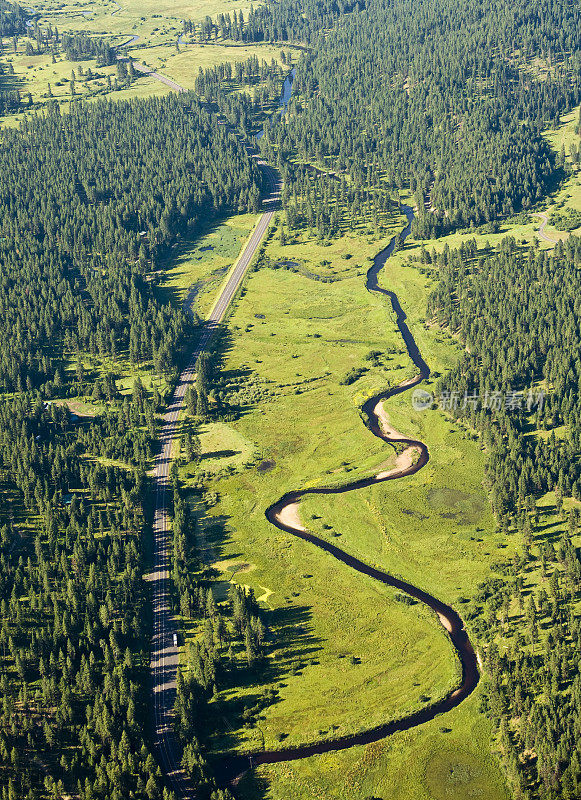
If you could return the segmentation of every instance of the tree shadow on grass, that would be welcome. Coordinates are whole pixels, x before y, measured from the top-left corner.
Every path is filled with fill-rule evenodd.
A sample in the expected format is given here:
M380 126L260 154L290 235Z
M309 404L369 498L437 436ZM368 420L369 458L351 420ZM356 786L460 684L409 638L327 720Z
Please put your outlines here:
M201 455L201 460L234 457L232 456L240 455L241 451L237 450L227 449L211 452L205 453Z
M0 75L0 91L4 93L20 91L24 91L26 86L26 80L17 74L5 72ZM26 110L25 107L19 110Z
M157 281L156 290L157 295L165 302L170 301L177 306L181 305L180 295L181 289L170 284L176 278L186 274L187 269L186 264L193 260L203 260L206 255L212 256L215 246L201 245L203 238L217 231L230 215L226 214L208 218L205 224L201 226L194 236L186 235L177 242L177 247L168 249L156 274ZM213 272L225 273L229 268L228 264L224 269L214 271L192 285L201 284L218 277ZM173 275L168 275L171 270Z
M266 659L251 668L239 667L224 674L220 684L221 692L209 706L208 727L211 736L216 737L221 754L231 753L246 742L249 729L260 732L260 722L263 713L268 707L280 702L278 691L286 677L300 674L301 669L307 665L322 648L321 639L313 635L310 622L312 614L309 606L295 606L275 610L266 615L266 621L272 633ZM261 748L260 736L258 736L257 749ZM222 756L216 755L218 764Z
M211 388L216 390L223 398L219 406L210 407L210 422L222 419L229 421L228 415L233 414L235 419L246 415L252 408L256 407L256 402L250 399L245 400L244 395L253 382L253 369L243 365L235 369L227 369L227 358L234 348L234 338L232 333L223 323L217 327L211 342L209 353L211 364L210 372L211 378ZM243 404L234 401L234 394L242 396ZM204 331L202 325L199 331Z
M273 633L273 647L271 651L270 667L266 679L271 682L279 681L284 675L290 672L294 674L305 666L307 661L313 659L314 655L322 649L322 640L313 635L311 625L312 612L310 606L291 606L277 608L267 613L268 626Z
M262 800L268 796L269 782L266 776L257 773L256 770L249 770L241 779L236 788L236 798L244 798L244 800Z
M231 543L231 529L228 516L208 514L203 502L198 493L192 492L189 496L194 505L197 521L197 547L202 566L210 567L213 562L222 561L226 555L225 550ZM234 559L234 555L228 552L228 559Z
M559 191L562 187L567 178L567 174L563 166L559 166L553 170L548 180L548 193L554 193Z

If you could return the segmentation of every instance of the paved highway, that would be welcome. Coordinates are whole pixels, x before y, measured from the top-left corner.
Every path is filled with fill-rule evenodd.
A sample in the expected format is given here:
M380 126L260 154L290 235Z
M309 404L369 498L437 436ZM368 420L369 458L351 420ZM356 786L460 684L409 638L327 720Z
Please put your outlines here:
M174 446L177 440L179 416L183 409L186 389L194 381L197 359L206 349L238 289L256 251L264 237L277 206L280 193L280 176L271 167L258 160L268 182L268 192L263 204L264 209L234 268L229 275L204 326L196 348L180 377L169 405L163 417L160 438L160 451L156 459L153 476L155 492L153 567L149 579L152 584L153 614L153 629L150 666L151 670L155 727L154 736L159 759L169 785L181 800L193 800L195 793L180 765L179 750L172 729L176 687L176 678L179 655L176 640L178 630L170 609L171 538L171 520L167 511L168 493L171 489L169 478ZM164 76L151 72L152 76L178 91L183 91L182 87ZM143 65L133 64L137 70L150 72Z

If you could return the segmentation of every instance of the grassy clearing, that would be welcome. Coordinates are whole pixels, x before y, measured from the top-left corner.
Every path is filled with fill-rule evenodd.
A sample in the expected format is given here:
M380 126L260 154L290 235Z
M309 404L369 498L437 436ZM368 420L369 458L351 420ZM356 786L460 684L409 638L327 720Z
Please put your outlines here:
M267 606L276 641L265 683L278 689L277 702L264 710L256 727L245 726L241 718L245 706L253 706L264 689L255 683L220 693L213 703L218 724L214 744L216 748L248 747L260 748L263 740L268 748L349 733L410 711L445 694L454 676L455 663L448 642L432 617L420 607L411 609L398 603L389 589L359 580L347 570L280 537L278 541L262 541L258 552L254 545L246 549L244 562L252 565L252 569L234 574L232 580L254 589L256 596ZM227 551L224 580L231 569ZM225 713L228 725L220 724Z
M489 732L486 722L477 710L477 698L472 697L443 718L434 720L415 730L397 734L379 743L314 757L300 761L259 768L256 773L247 775L237 789L244 800L309 800L314 797L320 800L360 800L365 797L380 800L472 800L479 797L488 800L507 800L508 794L494 756L489 751Z
M407 395L390 401L387 410L395 427L427 441L433 459L417 476L339 497L310 498L302 503L303 521L320 535L332 537L341 547L409 579L462 608L462 600L471 596L474 586L488 574L491 563L506 558L512 547L495 529L482 481L483 454L478 446L436 412L414 413ZM314 631L326 625L327 613L338 617L337 597L348 596L357 608L357 619L349 627L349 645L357 641L360 619L369 614L364 651L370 659L389 631L391 648L380 658L387 677L398 679L399 693L383 698L379 718L386 718L394 700L402 703L396 713L404 713L415 696L437 696L432 684L437 674L454 679L454 660L449 653L447 671L434 657L432 647L441 640L442 631L428 613L429 635L419 640L422 606L403 607L388 596L381 599L380 611L366 603L366 581L356 577L351 588L336 580L340 569L311 548L267 527L261 518L266 505L287 489L319 482L312 469L323 458L336 466L327 468L334 476L342 456L335 452L333 428L340 418L326 397L324 420L317 403L310 410L291 396L295 442L287 432L285 397L277 397L271 408L277 412L282 448L273 443L266 453L277 465L259 481L248 471L223 483L223 498L217 508L228 518L228 544L221 555L237 554L255 567L238 580L259 587L282 588L291 577L301 598L315 579L300 580L301 569L308 568L307 575L327 574L327 580L305 596ZM262 769L246 780L241 796L277 798L296 797L348 798L352 797L419 798L472 797L475 790L490 799L507 797L499 766L490 752L490 728L486 720L475 712L478 696L439 720L378 745ZM304 741L315 725L326 731L337 710L352 712L354 699L361 728L375 718L366 706L366 684L348 683L348 672L337 681L328 671L313 675L305 668L303 683L288 680L280 702L268 709L259 730L266 734L283 732ZM389 262L383 283L396 290L425 356L436 372L445 370L456 357L449 339L422 326L429 282L414 268L403 266L405 256L402 252ZM341 443L341 455L349 460L338 475L343 480L356 474L361 445L370 436L357 418L351 430L354 444ZM310 317L322 306L330 309L329 297L334 292L352 291L357 300L361 277L321 286L309 301ZM304 441L298 450L296 438L306 417L314 433L325 425L327 448L311 452L303 464ZM248 283L248 291L233 316L233 323L250 316L243 306L258 299L252 285L258 280L262 296L269 271L261 271ZM243 339L235 338L228 360L246 353L257 333L251 327ZM266 364L276 376L283 367L274 352L261 349L258 370ZM286 284L300 285L306 279L279 270L278 297L284 300ZM268 442L270 409L264 408L256 436L261 443ZM276 608L289 597L278 590L267 599ZM403 632L399 624L402 610L411 628ZM290 313L296 317L302 303L293 298ZM252 426L252 411L237 424ZM411 660L408 644L410 635L417 647ZM405 371L391 373L393 383L400 382ZM324 652L334 644L329 627ZM284 565L280 575L272 575L277 561ZM369 309L377 298L364 295ZM331 357L328 333L323 347ZM375 639L378 624L384 637ZM263 491L272 485L271 496ZM418 669L425 677L418 681Z
M8 83L4 89L18 89L24 98L31 94L33 106L18 113L4 115L0 121L3 126L15 126L29 113L37 113L39 109L51 99L59 103L65 113L73 97L71 93L71 80L73 70L75 74L75 98L92 101L106 97L115 100L149 96L166 93L171 90L153 78L139 75L131 86L109 89L108 80L114 85L117 74L116 66L97 67L95 60L88 60L81 63L68 61L61 56L53 63L51 54L27 55L21 47L18 52L7 56L5 60L14 68L14 74L7 76ZM89 79L80 76L79 65L85 74L90 69L94 76Z
M508 236L514 237L520 244L527 246L537 240L541 249L550 249L553 245L539 238L538 232L541 220L531 213L526 222L500 221L497 233L479 233L475 230L465 230L440 237L436 239L415 240L407 239L405 248L402 252L408 255L419 257L422 243L430 253L434 249L441 253L447 244L450 249L458 249L462 243L471 240L475 240L479 249L489 246L493 248L498 246L502 240ZM555 233L555 241L560 234L547 225L546 232L551 238ZM430 288L432 284L426 280L426 289ZM541 209L545 212L545 206Z
M544 134L547 140L556 152L560 153L564 145L566 156L566 165L569 175L560 190L552 196L552 201L546 209L549 215L554 211L570 209L581 211L581 170L578 165L573 164L570 154L571 145L581 146L581 137L576 130L579 120L580 106L561 118L561 124L557 129L548 131ZM558 230L549 224L545 230L548 235L555 240L567 238L568 234ZM572 232L578 235L581 233L581 227Z
M137 378L149 392L155 386L162 395L168 386L165 378L155 372L153 362L148 360L137 364L131 362L127 352L120 352L115 359L108 357L101 357L85 354L81 358L84 373L83 382L90 382L91 387L97 381L101 380L110 373L114 376L117 389L123 394L131 393ZM69 374L75 373L77 366L77 358L72 358L63 366ZM93 401L89 400L90 406Z
M562 566L549 559L543 570L542 555L547 546L553 546L558 552L563 540L569 540L577 550L581 545L581 533L571 534L568 523L568 513L572 508L581 509L581 503L572 498L564 498L562 512L558 511L556 494L552 491L536 499L536 520L530 546L531 558L526 567L522 593L525 603L531 595L535 600L538 608L538 640L533 647L528 630L528 622L523 607L513 597L507 610L507 616L498 627L498 632L495 640L500 652L514 651L515 645L527 652L538 654L545 651L547 637L554 632L554 622L546 606L541 603L541 593L551 594L550 577L555 570L564 578ZM574 605L577 616L581 611L580 603ZM514 538L519 538L513 533Z
M264 519L264 509L286 489L348 479L393 461L393 452L365 431L357 410L363 398L414 373L387 303L367 293L361 275L322 285L288 270L261 268L250 277L231 319L232 340L225 355L224 376L238 382L239 392L258 393L233 428L255 443L270 469L261 472L254 467L220 479L211 485L218 499L203 527L224 585L232 579L253 589L270 609L276 647L271 659L270 684L278 688L278 701L262 713L259 727L249 728L240 724L240 711L263 692L263 686L246 686L224 692L214 701L217 721L225 717L228 724L216 725L215 746L229 748L261 745L269 747L357 730L410 710L445 693L456 678L458 666L443 631L430 613L420 605L409 607L397 601L392 590L361 578L322 553L272 528ZM428 561L436 578L435 544L451 554L446 587L448 600L458 595L454 583L468 594L475 577L486 574L487 565L478 564L484 548L472 535L481 512L489 514L487 500L476 476L461 497L446 495L447 471L457 463L460 482L483 458L475 445L431 422L425 436L437 437L444 465L430 473L419 491L432 493L433 526L445 513L470 512L470 521L451 522L446 516L446 530L422 543L423 529L404 502L394 526L375 489L346 496L334 525L344 536L339 542L410 577L402 535L386 553L383 519L393 528L406 523L415 543L421 545L412 570L419 574ZM366 772L356 765L368 750L324 757L329 766L313 783L313 772L319 773L319 758L269 770L269 797L362 796L347 792L342 776L346 762L352 765L350 780L359 792ZM357 244L361 268L374 251L360 241L326 246L309 244L309 257L340 266L346 247ZM497 767L482 775L489 797L505 797ZM278 261L287 251L274 236L266 249L265 260ZM408 267L417 284L418 316L425 301L424 278ZM354 367L368 367L364 375L348 387L340 381ZM330 505L324 497L311 513L327 522ZM476 759L475 771L483 771L491 757L474 755L471 749L465 759ZM372 783L386 772L381 744ZM442 369L453 359L448 344L440 343ZM376 348L383 355L373 365L364 356ZM395 493L408 495L403 482L393 482ZM244 797L264 796L250 785ZM405 431L405 406L396 422ZM457 580L452 574L460 565L464 571ZM463 528L457 540L453 527Z
M200 67L206 69L227 62L232 63L244 61L255 55L260 60L264 59L270 63L272 59L280 63L281 46L271 45L223 43L219 44L210 44L195 43L180 45L179 51L173 46L159 46L143 48L137 47L131 50L131 56L155 70L163 72L187 89L195 89L195 80L198 75ZM285 45L285 52L294 51Z
M416 475L406 480L389 482L347 495L322 498L308 497L302 504L303 519L321 535L325 535L325 524L341 536L341 546L361 557L385 567L438 595L442 599L455 605L463 598L470 597L472 590L495 562L505 559L512 549L505 536L497 533L486 493L482 485L484 456L479 444L460 425L452 425L437 411L416 412L412 409L410 392L388 400L385 407L395 429L426 442L430 450L431 461ZM390 260L381 278L382 284L396 291L423 354L436 376L450 366L457 346L445 336L427 328L420 320L424 317L427 282L417 270L405 265L401 253ZM429 389L434 377L425 386Z
M363 397L412 374L413 369L403 352L370 371L349 387L338 383L350 367L362 365L369 350L402 346L386 302L365 292L361 276L324 285L283 270L261 269L252 275L231 319L233 338L225 360L225 374L244 376L248 387L265 384L272 394L251 406L233 427L259 446L261 455L273 467L264 473L250 468L213 483L219 500L206 521L207 536L224 584L231 580L252 587L270 609L277 648L272 656L270 681L279 691L277 702L265 709L256 729L240 725L240 711L264 691L262 684L230 689L215 700L216 719L228 722L216 730L216 748L255 746L279 746L363 728L407 711L446 692L456 676L457 665L446 636L432 615L419 605L408 607L396 601L393 591L363 579L307 545L267 525L263 510L288 488L349 479L386 461L387 449L366 431L356 410ZM330 536L329 523L341 546L414 581L452 603L468 596L495 560L508 552L494 528L481 480L483 455L477 445L450 427L436 411L413 415L407 397L388 409L396 428L420 435L431 446L432 462L416 477L336 498L310 499L303 504L303 519L317 532ZM248 780L243 797L361 797L363 791L392 798L445 797L451 785L481 785L484 797L505 798L501 771L489 753L490 730L485 720L461 708L441 721L381 745L260 770L267 789ZM414 332L425 309L426 281L417 270L399 265L398 280L411 284L411 307L406 306ZM425 330L431 341L426 353L443 370L455 358L449 342ZM400 778L397 793L392 792L394 777L411 758L411 741L421 777ZM429 789L422 771L441 775ZM439 751L449 755L436 766L431 765ZM469 730L468 743L459 751L456 745Z
M571 145L579 146L581 137L576 129L579 122L579 116L580 106L560 118L560 124L555 130L547 130L544 136L558 154L561 150L564 145L568 164L572 167L572 161L570 157L570 149Z
M170 263L163 273L158 287L158 291L162 299L181 304L189 297L188 306L200 316L205 316L214 301L220 284L239 254L244 243L251 233L258 219L258 215L248 214L240 214L209 225L206 233L192 241L185 241L177 245Z
M379 236L366 226L361 224L353 231L344 231L342 237L323 242L318 241L304 230L290 234L286 225L279 219L271 237L266 255L270 262L283 265L308 276L315 275L323 279L333 281L360 276L361 281L370 267L374 255L387 245L393 236L405 227L406 221L403 215L393 213L383 235ZM287 239L285 245L281 244L281 230L285 231Z
M268 476L257 476L257 480L267 480L274 491L297 486L297 480L321 480L335 472L348 453L350 460L341 467L342 472L371 469L387 458L385 447L371 435L354 436L355 430L361 424L355 399L377 392L388 381L398 382L411 372L410 364L397 337L394 320L385 305L369 296L358 279L317 287L317 301L313 302L313 281L283 270L261 269L252 275L231 319L232 340L226 354L223 376L238 390L237 401L245 405L245 412L235 426L250 440L260 442L261 456L274 460L276 466ZM365 355L376 348L384 354L381 366L368 365L365 374L352 385L340 385L341 381L353 367L366 363ZM387 354L387 349L395 350L395 354Z
M22 38L17 52L8 54L4 60L13 67L14 74L5 75L3 87L5 91L18 89L25 99L30 93L33 104L29 111L26 102L24 109L18 113L4 115L0 123L5 126L14 126L28 113L35 113L51 99L57 101L65 112L73 96L71 92L71 81L73 70L75 75L75 98L91 101L105 98L110 100L129 99L164 94L172 91L155 78L139 73L131 85L114 88L117 71L116 65L98 67L95 60L72 62L60 55L53 63L52 54L26 55ZM144 63L154 71L161 71L187 89L193 90L200 67L207 68L221 63L243 61L254 55L260 59L280 61L280 47L266 45L207 45L203 44L183 45L179 53L173 44L164 44L153 47L141 47L130 50L132 57ZM88 79L86 74L89 70L94 74Z
M245 11L245 16L251 4L234 0L196 0L189 2L182 0L169 0L161 5L153 0L126 0L98 2L94 0L75 0L71 3L60 0L46 0L42 6L41 24L50 22L54 27L55 23L60 31L82 31L93 34L118 36L120 41L132 35L139 35L141 42L150 44L170 41L174 43L183 29L181 20L186 19L201 21L208 15L214 18L221 13Z
M238 470L255 457L255 446L232 427L220 422L203 424L198 430L201 447L200 469L207 473L216 473L221 470Z
M226 354L223 374L231 380L242 379L240 392L269 391L268 396L246 407L243 416L231 426L250 442L260 443L260 457L269 460L270 470L248 469L212 483L218 499L203 528L224 584L231 579L252 587L268 608L275 646L265 684L244 686L221 692L214 701L215 747L224 748L267 745L276 746L357 730L407 712L444 694L457 678L457 665L448 640L432 614L418 604L412 608L396 601L393 590L362 578L329 557L269 526L263 511L282 491L308 483L345 479L389 461L393 452L365 431L358 414L358 399L410 374L410 363L402 352L373 367L352 386L339 383L352 366L362 364L369 350L400 347L392 315L384 302L367 294L359 277L321 286L313 296L314 281L282 270L261 269L252 275L231 319L232 341ZM253 705L268 684L278 689L278 701L263 711L258 728L242 725L243 707Z

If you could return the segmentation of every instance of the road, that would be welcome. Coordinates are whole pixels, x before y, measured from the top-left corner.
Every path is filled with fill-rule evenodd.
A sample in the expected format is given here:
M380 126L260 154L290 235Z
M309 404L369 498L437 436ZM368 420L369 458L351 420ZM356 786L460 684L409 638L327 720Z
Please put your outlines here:
M186 90L181 85L164 75L153 71L144 64L134 61L133 66L135 70L151 77L157 80L176 92L183 92ZM135 37L129 42L125 43L126 45L140 37Z
M160 438L160 451L155 462L153 477L155 492L155 511L153 527L153 567L149 579L152 585L153 627L150 668L152 681L154 720L154 738L159 760L170 787L181 800L193 800L195 793L179 763L179 750L172 729L179 655L178 647L173 641L179 631L170 609L171 571L171 521L167 507L171 497L170 471L174 446L177 440L179 418L183 409L186 390L194 380L197 360L207 348L237 291L252 260L267 231L278 204L280 193L280 175L263 161L257 160L267 179L268 191L263 203L263 211L234 268L229 275L206 322L195 350L180 377L169 405L162 419ZM177 83L139 64L133 64L137 70L146 72L176 91L185 91Z
M556 244L556 240L550 237L545 233L545 229L548 223L548 217L546 213L538 212L533 215L541 219L541 224L538 231L540 238L554 246Z
M154 71L149 67L141 62L133 61L133 67L136 71L155 79L169 88L174 91L181 93L187 90L175 81L168 77L160 73ZM119 48L124 48L133 44L139 40L140 35L133 35L126 41L118 45ZM118 54L117 57L119 61L129 61L129 57L123 54ZM114 14L121 10L121 6L112 13Z

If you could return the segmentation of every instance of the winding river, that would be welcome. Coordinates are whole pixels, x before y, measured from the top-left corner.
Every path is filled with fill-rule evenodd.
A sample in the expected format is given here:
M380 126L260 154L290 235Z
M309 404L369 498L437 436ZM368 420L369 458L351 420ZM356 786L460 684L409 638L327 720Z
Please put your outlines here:
M375 742L400 731L404 731L424 723L454 708L470 695L479 681L477 658L460 616L454 609L422 589L365 563L331 543L313 534L304 527L299 517L299 505L302 498L308 495L326 495L350 492L384 481L404 478L418 472L429 460L428 448L423 442L405 437L388 427L383 410L383 403L390 398L413 388L429 376L430 370L422 356L406 321L406 316L395 293L384 289L378 284L378 275L395 248L395 238L387 248L378 254L367 274L366 290L388 297L396 317L397 325L406 345L408 353L418 371L416 376L368 400L362 408L369 429L374 435L389 443L399 443L407 445L398 458L394 469L339 486L302 489L287 493L266 510L266 517L274 526L323 550L344 564L368 577L395 588L426 605L433 610L448 634L461 662L462 676L461 683L444 698L409 715L355 734L287 748L252 752L224 758L220 765L221 778L234 784L250 768L258 765L289 761ZM403 239L409 235L414 214L411 208L403 207L409 223L402 233Z

